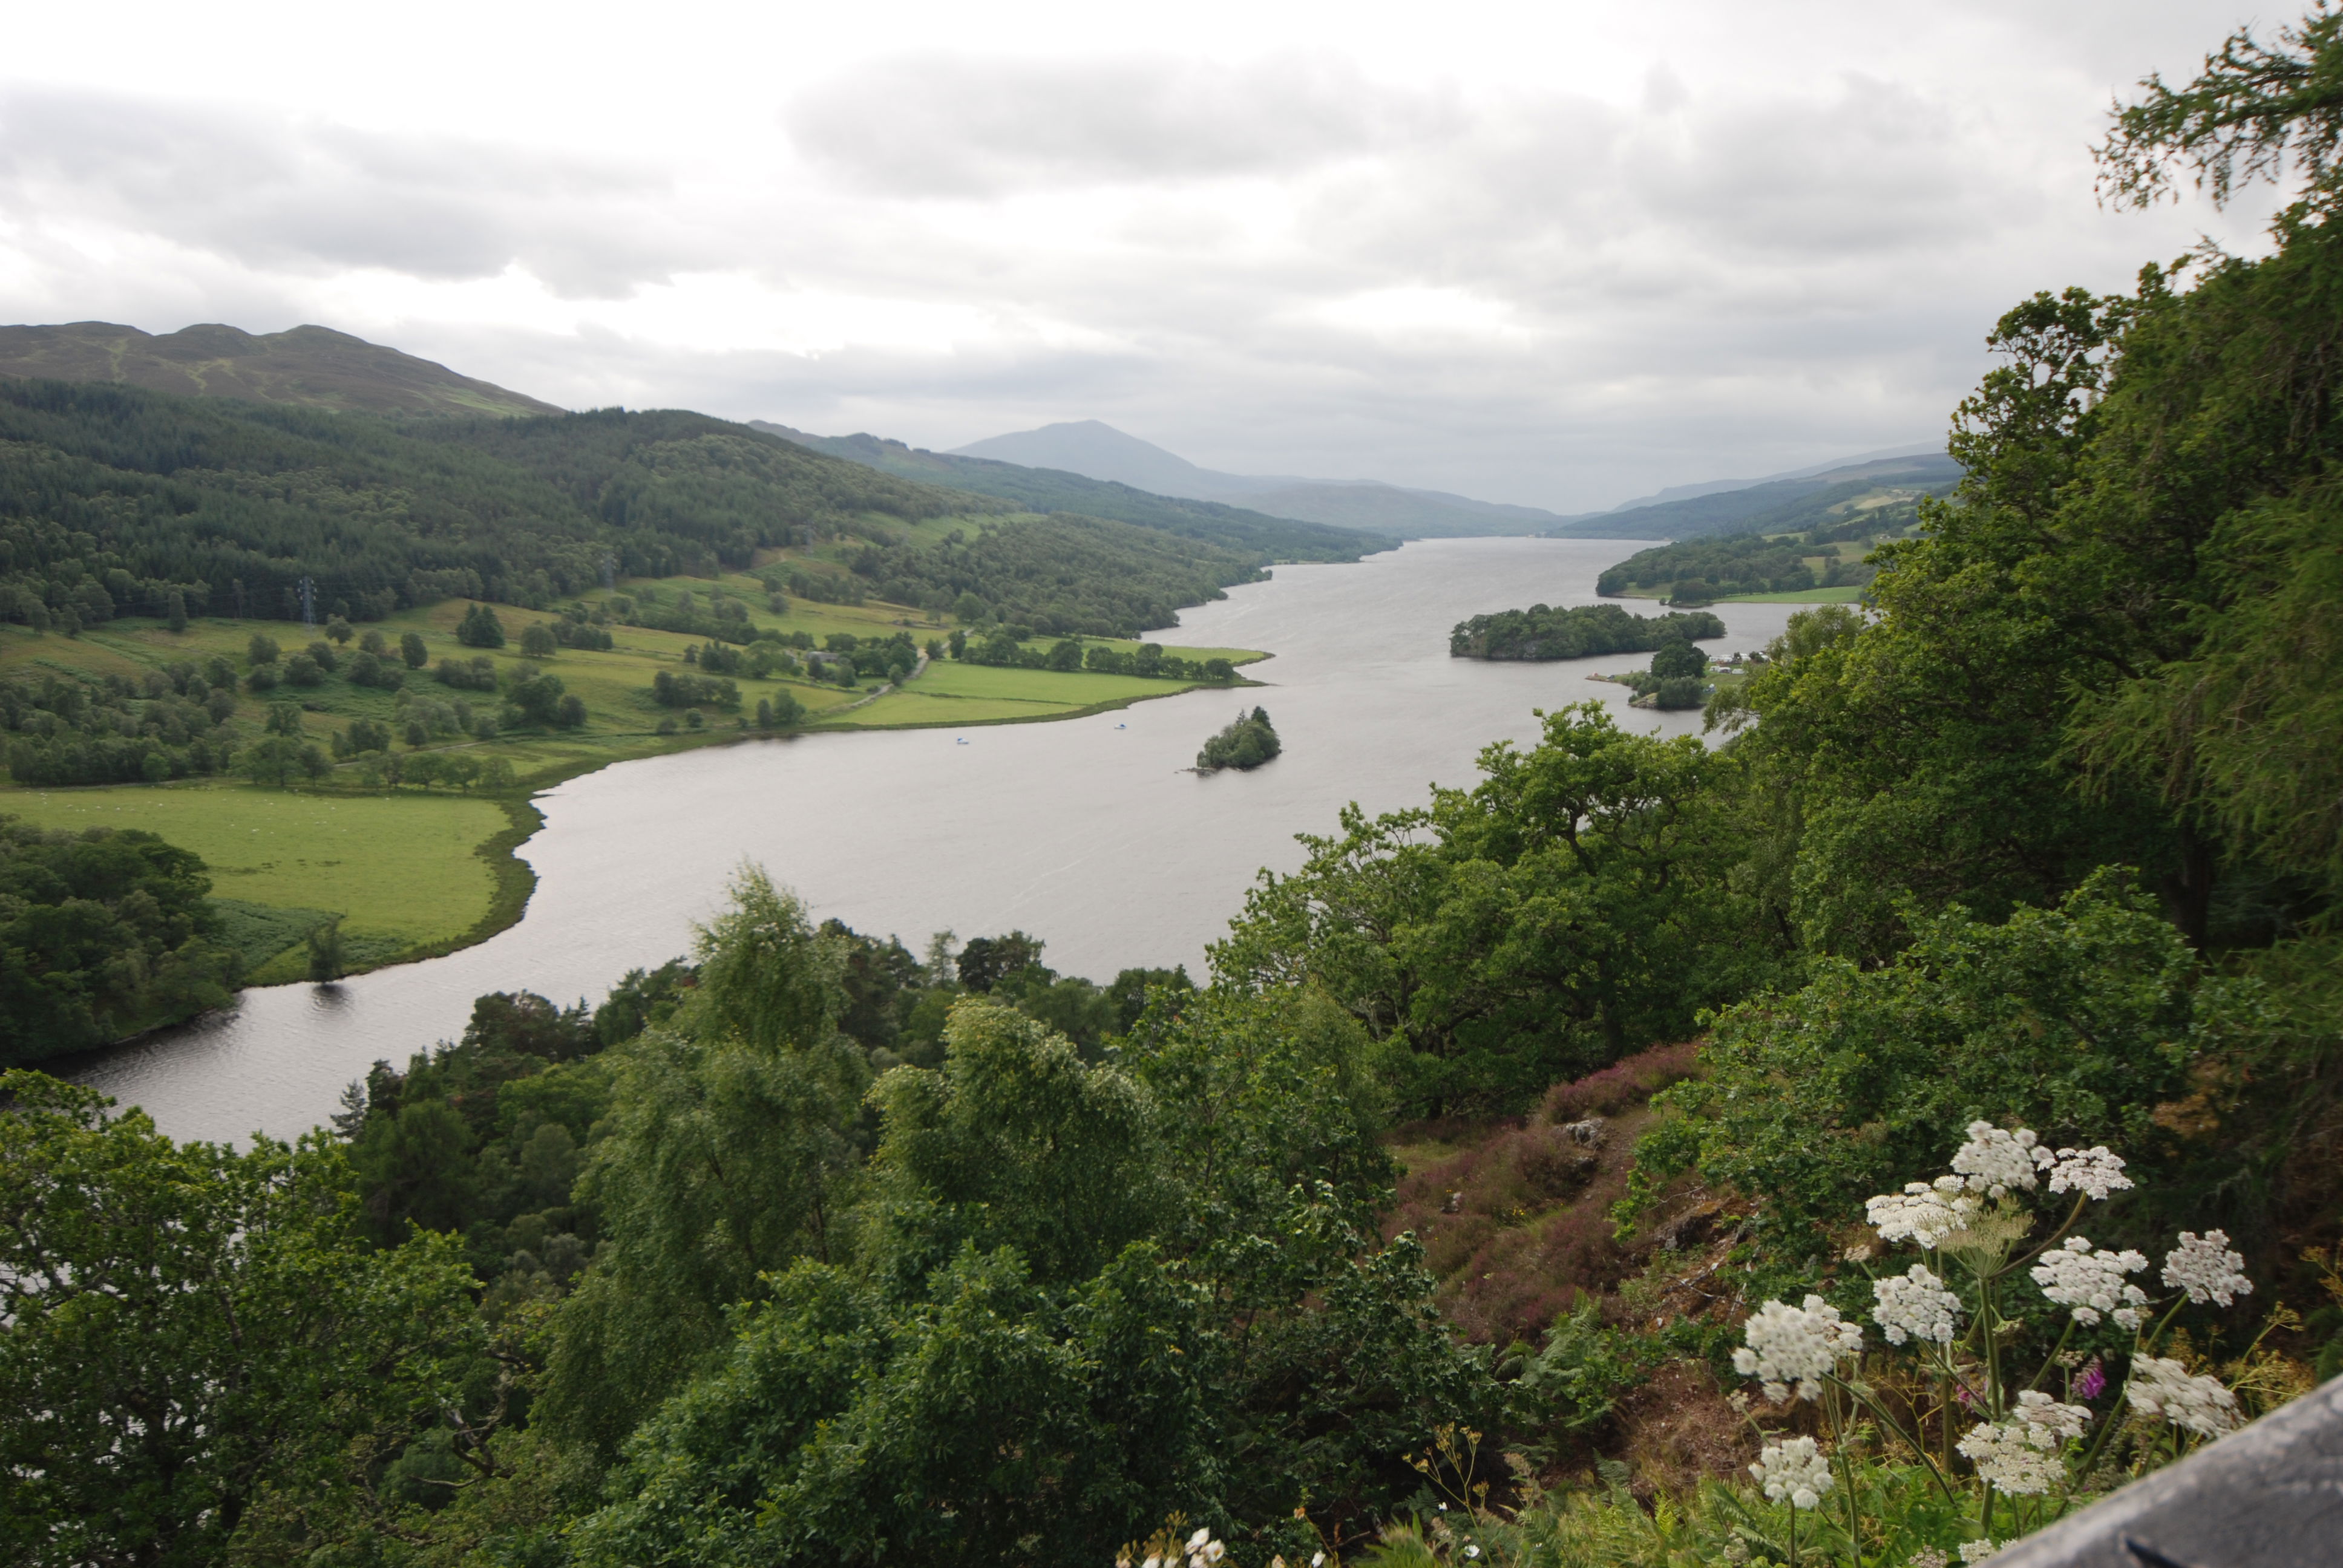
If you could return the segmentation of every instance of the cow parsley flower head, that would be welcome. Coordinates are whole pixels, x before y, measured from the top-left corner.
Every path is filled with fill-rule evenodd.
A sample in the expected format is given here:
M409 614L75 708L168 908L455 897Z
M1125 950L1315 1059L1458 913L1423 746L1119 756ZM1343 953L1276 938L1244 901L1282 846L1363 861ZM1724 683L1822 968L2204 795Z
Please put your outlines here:
M2054 1158L2049 1151L2037 1148L2037 1135L2024 1128L2013 1133L1979 1120L1966 1128L1967 1140L1951 1159L1952 1171L1963 1177L1967 1190L1998 1200L2014 1191L2032 1191L2036 1186L2036 1168L2050 1166Z
M1799 1437L1765 1444L1759 1461L1748 1467L1770 1502L1788 1501L1794 1509L1813 1510L1835 1483L1827 1462L1812 1437Z
M1901 1193L1879 1195L1866 1201L1866 1220L1887 1244L1909 1239L1923 1249L1933 1250L1950 1236L1966 1229L1970 1217L1978 1210L1977 1200L1966 1194L1962 1179L1947 1175L1932 1183L1908 1182Z
M2217 1437L2239 1423L2235 1394L2217 1379L2207 1375L2191 1375L2178 1361L2143 1356L2136 1361L2127 1390L2127 1402L2137 1410L2206 1437Z
M2059 1402L2046 1393L2029 1390L2019 1392L2017 1405L2013 1413L2016 1422L2026 1428L2027 1441L2038 1448L2055 1451L2062 1442L2081 1438L2087 1428L2091 1412L2084 1406Z
M1964 1564L1970 1565L1985 1563L2000 1551L2004 1543L1987 1538L1964 1543L1960 1548L1961 1560Z
M1972 1461L1980 1478L2011 1496L2041 1495L2064 1480L2064 1466L2056 1451L2056 1440L2046 1446L2036 1440L2036 1427L2023 1419L1976 1425L1957 1444L1958 1451Z
M1187 1553L1187 1568L1214 1568L1225 1555L1224 1543L1212 1537L1209 1528L1200 1528L1190 1537L1183 1550Z
M2226 1308L2231 1305L2236 1296L2252 1292L2251 1281L2244 1274L2242 1255L2227 1249L2229 1240L2222 1230L2211 1230L2200 1237L2186 1231L2180 1233L2179 1245L2167 1255L2163 1271L2164 1283L2185 1291L2191 1303L2201 1304L2210 1300Z
M2125 1330L2136 1330L2141 1320L2139 1309L2148 1300L2143 1291L2122 1277L2147 1268L2147 1258L2134 1250L2117 1252L2096 1249L2087 1239L2077 1234L2060 1247L2045 1252L2029 1273L2051 1302L2070 1308L2075 1322L2085 1326L2096 1325L2106 1313Z
M1902 1345L1909 1339L1948 1345L1954 1337L1956 1318L1960 1309L1959 1298L1924 1265L1915 1263L1903 1276L1891 1275L1873 1282L1876 1304L1874 1314L1890 1344Z
M2046 1188L2052 1193L2073 1191L2086 1193L2093 1201L2104 1201L2116 1191L2129 1189L2135 1184L2123 1172L2127 1162L2102 1145L2085 1150L2067 1148L2058 1150L2050 1167Z
M1863 1339L1859 1326L1845 1322L1835 1308L1818 1295L1808 1294L1800 1309L1775 1300L1765 1302L1745 1323L1745 1347L1735 1352L1734 1363L1737 1372L1762 1380L1768 1397L1777 1402L1789 1399L1793 1384L1800 1396L1813 1398L1819 1392L1821 1378L1830 1372L1839 1357L1858 1352Z

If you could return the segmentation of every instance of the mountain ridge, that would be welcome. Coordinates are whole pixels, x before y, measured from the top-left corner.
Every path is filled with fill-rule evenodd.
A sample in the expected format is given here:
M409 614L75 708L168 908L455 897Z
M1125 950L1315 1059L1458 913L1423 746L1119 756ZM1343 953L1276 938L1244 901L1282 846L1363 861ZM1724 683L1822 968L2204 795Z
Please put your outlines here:
M302 325L279 333L257 335L224 324L204 322L162 336L116 323L87 321L57 325L0 326L0 375L80 383L112 383L167 394L359 412L463 414L509 417L566 413L558 406L454 371L444 366L322 326Z
M866 433L842 437L820 437L768 420L749 420L749 427L895 476L1014 501L1041 512L1070 512L1152 528L1261 555L1266 560L1347 561L1398 545L1398 538L1346 527L1283 518L1216 502L1166 497L1115 481L1102 481L1066 470L1033 467L990 458L937 453Z
M1814 527L1822 519L1805 515L1880 489L1933 495L1943 495L1957 483L1964 470L1947 454L1935 452L1853 463L1725 490L1574 518L1546 532L1553 538L1643 539L1679 539L1746 531Z
M1545 510L1368 480L1330 480L1287 475L1247 476L1212 470L1096 419L1061 422L971 442L941 456L988 458L1030 467L1055 469L1175 498L1217 501L1296 520L1426 538L1534 533L1566 523L1569 518Z

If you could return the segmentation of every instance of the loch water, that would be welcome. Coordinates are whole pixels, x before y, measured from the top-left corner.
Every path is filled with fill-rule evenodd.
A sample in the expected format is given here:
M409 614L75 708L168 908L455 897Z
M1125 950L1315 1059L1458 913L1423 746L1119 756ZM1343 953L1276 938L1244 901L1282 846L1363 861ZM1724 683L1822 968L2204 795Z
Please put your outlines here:
M1021 929L1046 940L1045 962L1104 982L1123 967L1185 964L1201 980L1206 944L1219 937L1262 867L1291 870L1302 858L1294 834L1331 832L1346 801L1377 812L1423 802L1429 784L1470 785L1480 749L1497 739L1534 740L1538 709L1600 697L1641 732L1699 733L1700 716L1626 709L1626 689L1586 678L1644 663L1633 654L1540 665L1452 659L1449 629L1473 614L1534 604L1588 604L1600 571L1643 546L1625 541L1480 538L1416 542L1354 565L1285 566L1153 635L1168 645L1268 648L1275 656L1245 670L1263 687L1186 693L1078 720L765 739L615 765L543 793L544 828L520 849L538 885L520 922L478 947L327 985L248 990L234 1010L74 1063L72 1076L147 1111L177 1138L292 1137L332 1114L343 1088L378 1058L395 1061L461 1032L477 994L527 989L559 1000L597 1000L629 968L656 965L686 950L692 925L718 910L729 875L751 860L806 899L813 913L920 949L938 929L970 937ZM1254 704L1266 708L1284 744L1282 757L1252 773L1201 776L1188 769L1205 738ZM1763 648L1795 606L1719 605L1729 635L1704 646L1713 657Z

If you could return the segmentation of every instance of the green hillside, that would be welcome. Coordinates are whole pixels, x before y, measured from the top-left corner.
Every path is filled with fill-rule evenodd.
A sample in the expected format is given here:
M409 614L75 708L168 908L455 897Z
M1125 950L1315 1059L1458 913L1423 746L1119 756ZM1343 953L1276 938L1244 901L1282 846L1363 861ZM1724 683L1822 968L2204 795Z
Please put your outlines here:
M553 405L448 370L446 367L322 327L304 325L278 334L255 335L224 324L202 324L158 337L113 322L82 322L64 325L0 327L0 376L121 384L172 394L343 410L513 416L562 412Z
M756 548L848 531L878 537L919 518L997 509L1001 503L908 484L695 414L603 412L515 419L398 418L171 397L123 387L0 380L0 619L103 621L120 609L164 615L175 592L189 614L278 615L297 611L298 579L314 578L319 608L364 620L439 598L464 597L538 606L601 580L607 560L624 575L649 577L747 563Z
M721 420L680 411L606 412L507 419L381 417L179 397L124 387L0 380L0 620L72 631L124 614L298 618L300 579L314 580L317 614L375 621L398 609L463 597L543 608L617 576L652 578L749 568L784 546L815 550L860 575L816 597L880 597L880 578L930 608L950 605L972 620L995 608L1048 631L1121 635L1168 624L1179 609L1257 575L1261 555L1120 522L1012 518L1010 502L905 480ZM951 540L939 520L991 521Z
M1885 502L1905 504L1908 521L1909 504L1920 495L1945 495L1961 479L1961 467L1941 453L1854 465L1813 476L1785 479L1578 519L1550 531L1549 537L1671 539L1740 532L1779 532L1825 526L1865 506Z
M1399 539L1348 527L1297 520L1214 502L1172 498L1058 469L1034 467L981 457L937 453L869 435L819 437L766 421L749 421L749 427L891 475L1008 499L1038 513L1063 512L1130 523L1202 540L1227 549L1273 561L1355 561L1363 555L1396 548Z

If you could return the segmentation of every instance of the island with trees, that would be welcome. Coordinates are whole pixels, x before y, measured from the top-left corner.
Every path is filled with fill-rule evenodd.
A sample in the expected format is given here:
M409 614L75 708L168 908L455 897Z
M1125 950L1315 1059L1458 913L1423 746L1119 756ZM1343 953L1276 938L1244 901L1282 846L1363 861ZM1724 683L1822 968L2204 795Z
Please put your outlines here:
M1264 709L1257 706L1248 714L1242 715L1208 740L1195 759L1197 771L1208 773L1228 769L1249 770L1278 757L1282 745Z
M1687 642L1669 642L1654 651L1647 669L1598 678L1626 686L1635 691L1630 706L1677 711L1702 707L1710 692L1709 659L1704 651Z
M1564 660L1615 653L1653 651L1667 642L1722 638L1726 630L1716 616L1703 611L1674 612L1655 617L1637 616L1614 604L1559 608L1543 605L1477 616L1458 624L1452 631L1451 656L1492 660Z

